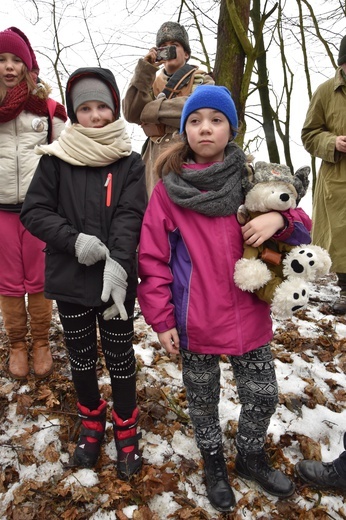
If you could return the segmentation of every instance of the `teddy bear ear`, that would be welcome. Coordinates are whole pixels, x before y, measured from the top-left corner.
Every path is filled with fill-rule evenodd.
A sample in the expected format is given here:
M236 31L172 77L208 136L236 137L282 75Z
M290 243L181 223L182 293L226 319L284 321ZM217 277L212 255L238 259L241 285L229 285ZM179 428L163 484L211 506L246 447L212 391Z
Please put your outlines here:
M309 166L305 166L301 167L295 172L293 180L293 184L296 189L297 193L297 205L298 205L300 201L305 195L307 191L309 184L309 176L311 169Z

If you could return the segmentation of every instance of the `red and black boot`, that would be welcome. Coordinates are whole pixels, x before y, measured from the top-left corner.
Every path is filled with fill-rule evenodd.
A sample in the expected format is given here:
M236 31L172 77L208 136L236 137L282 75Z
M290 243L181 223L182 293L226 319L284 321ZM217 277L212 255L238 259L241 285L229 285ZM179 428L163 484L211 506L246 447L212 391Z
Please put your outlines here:
M142 457L139 448L138 442L142 436L141 432L137 434L137 429L139 414L138 408L135 408L130 418L126 420L122 420L113 409L112 414L114 435L117 452L117 468L119 479L127 480L140 469L142 462Z
M82 420L82 424L79 438L73 456L74 463L80 467L90 468L96 465L100 452L101 446L104 436L106 421L106 412L107 404L105 400L100 400L100 404L97 409L91 411L86 407L77 402L79 416Z

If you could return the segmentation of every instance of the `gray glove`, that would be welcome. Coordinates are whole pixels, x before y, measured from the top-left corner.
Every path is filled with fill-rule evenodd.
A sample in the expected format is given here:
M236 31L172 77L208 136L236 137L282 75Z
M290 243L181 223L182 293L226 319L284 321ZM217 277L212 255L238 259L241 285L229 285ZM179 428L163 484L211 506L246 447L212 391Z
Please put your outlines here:
M108 320L117 315L120 314L120 318L125 321L128 319L128 315L124 306L124 302L126 297L127 283L127 274L120 264L108 256L107 255L103 277L103 289L101 299L104 302L108 302L111 295L114 303L115 304L105 310L103 314L104 319Z
M75 245L75 255L78 259L78 263L84 264L88 266L93 265L101 260L105 260L109 254L109 250L102 241L95 236L82 233L80 233L77 238Z

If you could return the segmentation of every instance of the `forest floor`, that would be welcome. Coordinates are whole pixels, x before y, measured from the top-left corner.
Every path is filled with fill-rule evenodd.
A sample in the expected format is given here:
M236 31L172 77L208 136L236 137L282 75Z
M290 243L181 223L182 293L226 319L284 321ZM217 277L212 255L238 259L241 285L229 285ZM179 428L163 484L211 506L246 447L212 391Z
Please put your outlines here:
M140 442L144 462L142 470L128 482L118 479L115 467L116 454L111 423L111 406L108 410L106 436L99 460L95 469L77 469L70 464L80 425L76 410L76 395L71 381L68 358L57 311L54 306L50 340L55 364L54 374L44 380L37 380L31 374L25 382L12 381L7 375L8 347L0 318L0 520L83 520L168 520L250 520L254 519L315 520L346 519L345 496L333 491L317 491L306 486L295 475L294 464L303 458L331 460L342 451L342 435L346 428L346 317L332 316L330 304L337 294L334 277L330 275L323 279L313 293L308 308L290 320L275 322L272 346L277 370L280 393L280 402L271 423L266 447L273 465L283 470L296 484L296 491L290 499L280 500L267 494L256 484L238 477L234 470L235 447L234 441L240 406L230 365L226 357L221 358L222 384L220 414L224 437L225 452L231 483L236 495L237 503L232 513L222 514L213 509L206 498L201 457L196 447L188 414L185 392L182 383L179 357L169 358L158 344L156 336L146 324L137 307L136 311L134 344L138 366L137 381L140 426L143 437ZM111 396L108 374L101 354L98 363L99 380L102 397L110 402Z

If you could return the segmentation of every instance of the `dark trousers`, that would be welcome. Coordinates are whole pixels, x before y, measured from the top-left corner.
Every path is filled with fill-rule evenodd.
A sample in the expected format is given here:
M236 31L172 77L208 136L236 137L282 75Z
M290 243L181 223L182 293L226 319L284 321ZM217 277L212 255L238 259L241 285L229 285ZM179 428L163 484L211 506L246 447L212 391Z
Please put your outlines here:
M336 273L337 275L338 281L338 285L340 288L342 293L346 294L346 273Z
M100 394L97 373L98 350L97 341L97 323L99 329L102 351L104 355L106 366L109 372L111 382L114 411L123 419L129 418L136 406L136 362L132 343L133 335L133 321L134 301L124 302L129 318L126 322L121 320L119 316L107 321L102 316L105 307L86 307L61 301L57 301L60 318L63 327L66 346L69 354L72 377L79 403L91 410L97 409L100 402Z
M237 449L242 453L261 450L265 443L268 428L271 417L274 413L278 402L278 389L272 353L269 344L240 356L230 356L229 360L232 366L241 405L236 442ZM220 425L218 408L220 396L220 369L219 360L220 356L195 354L181 349L183 368L183 381L186 388L190 416L193 426L198 447L203 450L211 451L216 449L222 445L222 433Z

